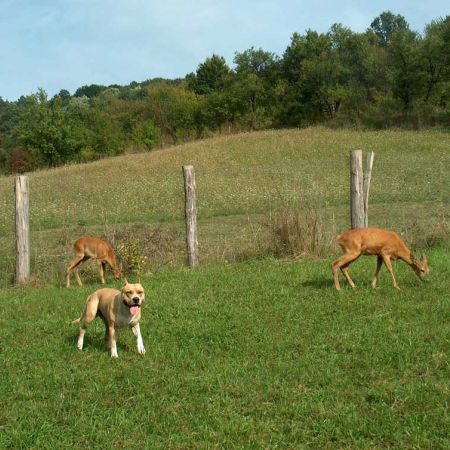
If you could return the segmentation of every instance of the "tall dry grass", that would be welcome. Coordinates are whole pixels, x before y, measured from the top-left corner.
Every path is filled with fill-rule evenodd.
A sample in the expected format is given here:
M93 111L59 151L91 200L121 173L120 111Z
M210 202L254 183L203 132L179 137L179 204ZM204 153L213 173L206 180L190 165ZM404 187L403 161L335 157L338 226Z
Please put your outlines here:
M287 205L283 205L279 209L269 216L268 223L272 238L271 243L274 254L278 256L287 256L295 258L304 257L324 257L329 255L333 252L335 232L335 227L327 227L318 211L314 209L303 209L291 208Z

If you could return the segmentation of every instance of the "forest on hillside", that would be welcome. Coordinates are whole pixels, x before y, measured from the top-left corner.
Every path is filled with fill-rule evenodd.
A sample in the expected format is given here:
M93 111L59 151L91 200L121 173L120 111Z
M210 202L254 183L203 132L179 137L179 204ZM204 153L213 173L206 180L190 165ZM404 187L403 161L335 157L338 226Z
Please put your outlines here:
M427 25L422 33L412 30L403 16L387 11L375 18L365 32L357 33L340 24L334 24L326 34L308 30L303 34L294 33L282 56L254 47L235 53L232 67L219 55L214 54L198 65L197 69L180 80L152 79L123 86L118 85L104 86L94 84L80 87L72 94L64 89L50 99L43 89L14 101L4 101L0 96L0 173L19 173L42 167L52 167L71 162L84 162L132 151L144 151L219 134L270 128L299 127L322 124L338 127L348 126L373 129L397 127L416 129L426 127L448 128L450 124L450 17L436 19Z

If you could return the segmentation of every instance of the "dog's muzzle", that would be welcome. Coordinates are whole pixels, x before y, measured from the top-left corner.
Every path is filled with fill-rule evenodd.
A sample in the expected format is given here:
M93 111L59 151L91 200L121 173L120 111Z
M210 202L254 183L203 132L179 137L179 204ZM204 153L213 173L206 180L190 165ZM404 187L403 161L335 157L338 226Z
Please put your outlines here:
M123 303L127 306L130 312L133 316L136 315L139 310L141 306L141 304L139 303L133 303L131 304L127 303L123 298ZM137 300L140 301L140 299ZM134 299L133 300L134 302Z

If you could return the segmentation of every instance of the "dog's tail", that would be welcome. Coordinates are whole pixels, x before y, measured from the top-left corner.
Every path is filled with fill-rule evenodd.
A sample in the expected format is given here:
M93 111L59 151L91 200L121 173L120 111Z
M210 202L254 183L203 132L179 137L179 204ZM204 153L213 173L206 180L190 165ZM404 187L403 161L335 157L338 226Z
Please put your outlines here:
M82 318L77 318L79 319L74 320L70 323L75 324L76 324L80 323L81 319Z

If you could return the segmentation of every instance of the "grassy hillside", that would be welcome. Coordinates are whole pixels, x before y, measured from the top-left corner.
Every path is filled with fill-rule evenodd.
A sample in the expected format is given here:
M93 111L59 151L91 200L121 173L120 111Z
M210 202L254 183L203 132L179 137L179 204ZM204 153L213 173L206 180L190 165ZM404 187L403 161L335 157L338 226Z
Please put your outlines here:
M14 272L14 202L12 177L0 178L0 284L0 358L3 366L0 381L0 448L99 448L114 449L281 448L342 449L422 448L445 449L450 447L448 404L450 369L448 227L450 179L450 135L440 132L355 132L315 129L275 131L212 139L146 154L130 155L83 165L30 173L33 284L17 287L7 286ZM141 277L147 293L141 326L147 354L138 356L131 331L123 330L118 339L119 360L112 360L103 346L103 326L99 320L87 332L83 353L76 350L77 327L69 322L78 317L88 294L99 287L92 264L82 272L85 287L61 288L74 237L89 233L102 234L114 242L123 262L147 257L152 274ZM409 242L426 249L431 269L429 281L422 284L404 263L395 263L394 269L401 291L395 290L384 268L376 291L369 287L376 259L362 258L350 268L358 288L334 291L330 266L337 248L328 241L337 231L348 227L349 170L347 153L354 148L375 151L369 223L398 230ZM310 228L317 223L315 239L327 243L319 260L301 254L298 262L272 258L275 221L290 217L292 211ZM181 165L194 163L197 178L201 267L191 271L183 267L183 186ZM118 285L108 272L108 285Z
M182 264L184 260L183 230L183 186L181 166L189 163L195 165L198 194L200 258L202 262L235 260L259 254L271 246L272 237L267 226L270 215L282 205L319 214L324 237L348 227L349 180L348 151L357 148L376 151L370 199L370 224L394 229L401 232L411 241L426 242L425 235L429 235L431 241L442 241L447 231L450 191L450 134L436 131L412 132L400 131L366 132L312 128L303 130L286 130L237 135L202 141L144 154L128 155L84 165L70 166L30 174L33 273L37 278L58 281L71 254L74 237L89 233L102 234L112 241L139 238L139 244L147 247L151 268L169 264ZM0 279L5 283L14 271L14 216L13 177L1 177L0 182L0 246Z
M339 294L331 286L330 260L295 264L269 259L203 268L198 270L172 269L142 280L147 292L141 327L147 355L139 355L130 329L120 333L118 341L119 360L112 360L103 346L103 326L99 320L88 329L83 352L76 350L77 327L69 322L80 315L86 297L97 285L68 289L47 286L0 290L0 357L3 365L0 380L0 448L205 449L209 448L354 449L447 449L450 445L448 405L450 368L448 313L449 309L448 282L450 275L447 252L437 249L428 253L433 270L428 283L421 283L404 263L394 266L401 291L393 290L387 271L383 269L378 290L372 291L369 284L375 263L373 258L362 259L351 270L358 287L353 291L346 286Z

